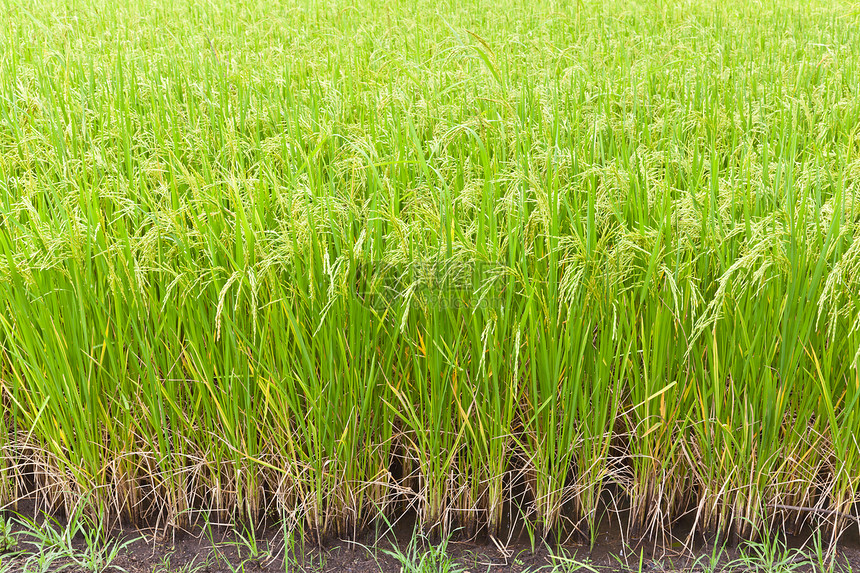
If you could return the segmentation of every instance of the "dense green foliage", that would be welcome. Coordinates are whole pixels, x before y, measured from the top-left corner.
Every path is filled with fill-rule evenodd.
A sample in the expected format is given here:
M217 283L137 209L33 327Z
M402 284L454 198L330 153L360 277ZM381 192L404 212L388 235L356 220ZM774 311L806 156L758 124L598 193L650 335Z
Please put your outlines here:
M0 12L0 371L3 425L0 435L0 495L5 504L30 494L54 510L86 501L102 513L179 526L206 510L228 519L258 519L269 509L322 534L347 535L411 504L425 529L503 532L520 514L541 533L575 529L592 535L607 502L628 508L631 530L657 532L690 511L703 531L729 526L750 536L762 525L809 522L840 531L860 494L860 240L860 15L849 5L830 1L728 2L492 0L373 2L164 1L2 0ZM814 507L831 513L788 510L779 506Z

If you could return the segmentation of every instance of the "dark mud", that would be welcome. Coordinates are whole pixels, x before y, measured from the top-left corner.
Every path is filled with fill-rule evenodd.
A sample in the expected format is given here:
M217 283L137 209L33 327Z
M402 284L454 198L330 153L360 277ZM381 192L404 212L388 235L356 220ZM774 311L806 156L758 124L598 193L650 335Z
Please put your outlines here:
M252 531L221 526L194 527L187 531L174 531L166 536L154 530L116 529L108 538L108 542L127 542L104 573L213 573L294 572L397 573L405 570L395 555L415 552L439 554L433 548L439 546L414 535L409 519L384 533L369 531L355 541L330 538L321 545L307 538L286 543L282 530L275 528ZM558 564L561 572L689 572L708 571L714 552L714 544L700 540L690 547L683 531L672 532L678 536L638 542L622 538L619 526L604 525L594 547L568 540L555 544L551 553L549 543L532 543L525 533L517 539L494 543L486 538L468 541L454 536L445 549L446 556L464 572L520 573L552 570ZM798 536L783 537L779 540L790 549L803 549L806 558L794 552L782 568L774 567L771 571L816 571L814 552L808 533ZM17 547L19 554L3 554L0 571L38 571L34 561L41 549L27 543L29 537L21 535ZM838 570L860 572L860 537L856 526L842 536L837 549ZM755 570L737 561L743 552L755 554L754 546L736 545L721 551L721 566L734 562L729 570L736 572ZM46 571L93 571L66 559L57 559ZM83 556L89 545L79 534L73 541L74 548ZM6 512L6 519L14 523L16 513ZM760 561L760 571L768 571L767 564ZM435 571L443 568L431 566L421 571ZM23 529L16 524L16 533Z

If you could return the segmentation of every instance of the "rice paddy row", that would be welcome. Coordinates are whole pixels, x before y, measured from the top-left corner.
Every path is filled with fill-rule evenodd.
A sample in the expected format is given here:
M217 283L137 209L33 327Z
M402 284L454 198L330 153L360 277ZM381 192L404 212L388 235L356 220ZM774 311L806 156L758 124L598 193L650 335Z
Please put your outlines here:
M0 497L5 505L34 494L42 507L59 511L85 503L97 513L181 527L203 510L234 520L257 520L270 511L321 535L350 535L411 505L425 530L504 533L518 515L542 535L575 529L593 539L609 494L628 511L630 532L658 533L684 515L693 515L698 531L729 530L750 538L764 526L825 526L835 535L851 524L860 489L860 240L860 29L857 9L838 2L602 2L505 1L375 2L139 1L122 6L88 0L4 1L0 25L0 382Z

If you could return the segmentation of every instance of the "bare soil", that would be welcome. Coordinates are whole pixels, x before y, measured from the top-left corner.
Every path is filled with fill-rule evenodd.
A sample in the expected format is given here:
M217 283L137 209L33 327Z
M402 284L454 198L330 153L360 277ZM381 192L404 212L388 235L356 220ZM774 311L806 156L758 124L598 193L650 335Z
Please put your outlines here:
M134 540L123 548L106 573L234 573L240 571L244 573L294 572L399 573L402 566L390 552L407 553L414 536L408 523L380 536L370 530L356 541L331 539L320 545L306 540L287 551L289 558L285 560L284 539L280 529L265 529L253 534L257 551L256 555L247 542L249 535L239 536L233 528L212 526L207 528L196 527L189 531L178 531L165 538L152 531L127 528L113 532L111 540ZM553 553L566 555L587 566L566 568L564 572L589 571L621 573L645 571L652 572L701 572L703 560L712 554L714 544L701 541L689 551L679 539L632 543L621 538L619 527L605 526L593 548L584 543L559 543ZM500 545L484 541L456 540L448 542L447 555L466 573L517 573L541 570L549 572L554 564L546 544L537 544L534 550L526 537ZM852 527L841 539L837 551L837 561L845 571L860 571L860 538L857 527ZM1 556L7 571L23 571L26 560L35 554ZM797 558L789 566L793 572L815 571L814 565L808 560ZM807 535L783 539L792 548L802 547L811 552ZM734 546L725 550L721 562L726 563L740 556L740 547ZM83 572L84 568L57 561L50 571L65 565L64 571ZM87 547L84 539L75 539L74 546L82 551ZM734 572L746 571L741 567L733 567Z

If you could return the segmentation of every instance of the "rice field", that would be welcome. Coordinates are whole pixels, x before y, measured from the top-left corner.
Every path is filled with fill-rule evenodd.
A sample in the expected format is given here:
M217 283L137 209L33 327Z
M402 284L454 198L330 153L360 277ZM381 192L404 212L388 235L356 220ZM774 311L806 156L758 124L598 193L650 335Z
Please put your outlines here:
M0 0L0 504L7 508L28 497L48 512L78 511L170 529L206 518L248 523L274 516L317 538L352 536L411 511L425 533L507 537L518 523L540 537L574 534L593 542L600 523L617 520L630 535L658 536L685 517L696 530L754 538L768 528L821 528L834 538L857 523L860 475L860 6L826 1L509 0L370 1L138 0L125 4L91 0Z

